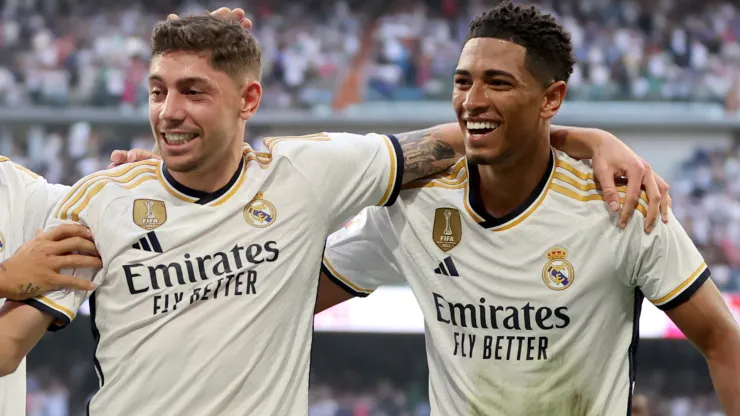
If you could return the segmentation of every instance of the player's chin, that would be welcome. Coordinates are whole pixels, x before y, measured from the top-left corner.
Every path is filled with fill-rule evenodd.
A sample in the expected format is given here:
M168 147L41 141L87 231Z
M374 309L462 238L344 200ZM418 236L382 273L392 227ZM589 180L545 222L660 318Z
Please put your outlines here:
M196 155L169 155L163 153L162 157L165 165L169 171L173 172L186 173L194 171L199 167L199 160Z
M466 156L468 163L476 165L494 165L500 163L507 158L505 152L502 152L497 149L483 148L479 149L467 147L466 152Z

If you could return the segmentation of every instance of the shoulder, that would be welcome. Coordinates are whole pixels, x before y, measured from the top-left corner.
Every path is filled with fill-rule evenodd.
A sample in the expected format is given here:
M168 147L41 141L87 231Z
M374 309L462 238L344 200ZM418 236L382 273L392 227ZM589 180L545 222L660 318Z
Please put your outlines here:
M453 190L464 189L467 183L468 174L467 170L467 166L464 156L450 167L438 173L409 182L402 187L403 193L407 194L411 191L422 189L428 191L432 189L449 190Z
M375 145L379 143L385 143L389 149L393 148L394 144L390 136L373 133L365 134L358 134L343 132L321 132L297 136L283 136L267 137L262 141L273 158L282 157L292 158L309 156L315 158L320 158L323 153L336 150L364 152L368 144Z
M149 181L158 179L159 161L155 160L147 160L128 164L90 174L82 178L71 188L60 202L54 212L54 217L63 220L70 219L77 222L79 214L93 204L101 202L104 204L108 201L131 191Z
M590 210L601 215L609 215L605 202L602 188L595 178L593 170L589 162L575 159L560 151L555 151L556 159L556 164L549 188L550 192L558 198L563 198L568 205ZM636 210L641 213L643 218L647 215L647 196L642 190ZM618 181L617 187L620 197L620 202L624 202L624 195L626 191L626 184Z
M0 183L6 181L15 179L26 182L44 179L42 177L29 169L19 164L13 162L10 158L0 155L0 173L4 177L0 178Z

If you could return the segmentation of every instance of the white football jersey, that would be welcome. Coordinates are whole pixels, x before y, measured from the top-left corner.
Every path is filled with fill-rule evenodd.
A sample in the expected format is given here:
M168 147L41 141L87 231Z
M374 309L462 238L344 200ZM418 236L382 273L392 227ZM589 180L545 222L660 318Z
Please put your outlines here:
M313 330L312 325L324 240L346 220L367 206L392 204L399 193L404 160L396 138L386 136L325 133L307 136L265 139L270 153L256 153L246 145L241 164L228 184L214 193L199 192L176 182L160 161L143 161L88 176L77 183L55 209L49 227L72 221L90 226L104 266L91 277L98 286L94 292L56 291L28 303L57 317L53 330L72 320L79 306L89 297L96 341L95 364L101 387L88 406L92 416L175 415L307 415L309 367ZM91 276L91 271L76 270L77 276Z
M393 208L368 208L328 239L323 270L355 295L367 295L379 286L407 281L424 313L430 380L430 399L433 415L621 416L628 413L634 381L639 318L643 295L664 311L677 306L688 299L710 275L706 264L674 216L667 225L660 221L651 235L643 232L643 220L647 207L644 193L636 214L624 231L616 227L616 217L610 215L589 165L555 151L547 172L525 204L504 218L494 218L485 211L479 195L478 168L468 166L464 159L443 174L407 185Z
M10 257L24 242L33 238L37 229L43 229L46 220L55 204L65 195L69 188L61 185L49 185L42 177L0 155L0 263ZM25 414L26 400L25 360L23 360L15 373L0 378L0 415L21 416ZM4 299L0 298L0 306L4 303Z

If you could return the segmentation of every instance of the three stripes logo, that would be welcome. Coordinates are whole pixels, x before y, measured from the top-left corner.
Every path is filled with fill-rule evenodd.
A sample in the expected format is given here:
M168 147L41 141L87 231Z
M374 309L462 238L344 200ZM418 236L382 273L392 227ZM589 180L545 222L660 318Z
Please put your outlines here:
M134 249L158 253L163 253L162 248L154 231L150 231L136 243L132 246Z
M437 274L455 277L459 277L459 274L453 262L452 258L448 256L441 262L440 262L438 266L434 271Z

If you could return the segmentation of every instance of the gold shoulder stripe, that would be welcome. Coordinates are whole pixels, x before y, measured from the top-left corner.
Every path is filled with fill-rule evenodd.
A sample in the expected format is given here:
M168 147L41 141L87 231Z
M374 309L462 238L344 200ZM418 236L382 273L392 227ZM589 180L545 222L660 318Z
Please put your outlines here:
M88 176L74 186L63 200L59 204L57 209L54 213L54 217L59 218L62 211L68 211L82 196L87 189L96 181L102 178L110 177L111 178L120 177L126 174L132 170L139 167L145 167L149 170L155 168L159 162L148 160L122 166L119 170L105 170ZM70 203L69 203L76 194L78 196Z
M5 162L11 160L8 157L0 156L0 162Z
M93 190L97 189L96 194L102 187L94 186L102 182L103 184L112 183L121 183L125 184L133 180L139 175L147 173L152 174L156 174L156 169L154 165L150 164L144 164L140 162L142 164L131 164L136 166L128 166L122 170L104 175L99 176L83 182L77 187L68 193L66 198L59 204L54 216L61 219L66 220L72 208L80 202L80 200L87 201L91 200L86 195ZM142 169L134 170L137 166ZM80 209L75 211L79 213Z
M22 172L26 173L34 179L39 179L40 175L37 174L29 169L26 168L20 165L14 164L15 169Z
M461 176L461 172L466 166L465 160L463 158L454 165L441 173L418 179L410 182L402 186L402 189L411 189L427 187L440 187L448 189L458 189L464 187L464 183L467 178L467 172L463 172Z
M325 133L316 133L308 135L300 136L292 136L270 137L264 139L263 142L270 152L272 152L275 145L277 145L279 142L292 140L313 141L329 141L330 137Z
M256 156L257 155L260 158L271 160L272 160L272 154L268 152L254 152Z
M581 202L598 201L606 201L602 193L583 195L565 187L555 183L550 184L550 189L555 192ZM635 209L643 214L643 216L647 216L647 209L639 201ZM624 197L620 193L620 199L619 197L620 204L624 204Z
M594 181L594 177L592 173L586 173L579 170L574 167L567 162L562 160L563 159L558 159L557 167L559 167L569 172L578 178L585 181Z
M587 193L591 191L596 191L602 193L603 191L600 185L595 183L591 182L584 184L579 182L571 177L558 172L556 172L553 178L561 181L582 192ZM645 192L643 190L640 195L641 201L648 205L648 200ZM626 192L627 186L619 186L615 188L619 192Z
M125 189L132 189L147 181L156 179L156 171L143 171L136 172L132 177L127 180L123 178L111 179L113 178L107 178L99 180L95 186L88 192L83 200L71 213L70 220L75 222L79 222L79 215L89 204L93 197L99 193L107 184L115 184ZM62 220L66 220L67 218L62 217ZM66 216L66 212L62 215Z
M260 158L260 157L253 152L249 152L244 155L246 163L253 161L256 161L260 167L260 168L265 169L267 169L271 163L271 159Z
M466 187L466 182L462 181L462 182L455 184L449 184L438 182L411 182L403 186L402 185L402 190L418 189L423 188L431 188L454 189L462 189Z

